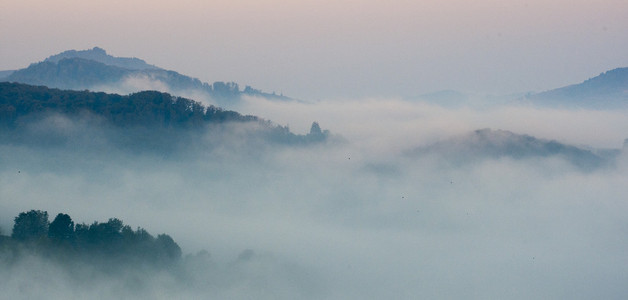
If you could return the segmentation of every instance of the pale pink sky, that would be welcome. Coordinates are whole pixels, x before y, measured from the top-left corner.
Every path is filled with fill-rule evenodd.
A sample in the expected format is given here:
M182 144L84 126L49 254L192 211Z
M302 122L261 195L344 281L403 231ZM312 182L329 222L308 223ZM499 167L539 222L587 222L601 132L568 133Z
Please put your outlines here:
M446 89L474 92L502 93L543 90L579 82L609 69L628 66L628 0L523 0L501 1L494 0L362 1L281 1L277 0L209 1L180 0L176 1L82 1L0 0L0 70L21 68L64 50L102 47L112 55L140 57L150 63L207 81L232 81L305 99L333 97L410 96Z

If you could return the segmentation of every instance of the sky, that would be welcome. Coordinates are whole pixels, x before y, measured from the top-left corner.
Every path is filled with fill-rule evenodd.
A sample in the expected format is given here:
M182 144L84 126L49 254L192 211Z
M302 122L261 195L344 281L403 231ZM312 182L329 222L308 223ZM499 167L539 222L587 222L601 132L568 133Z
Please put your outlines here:
M383 2L374 0L352 1L311 0L297 1L262 0L218 1L183 0L179 1L85 1L69 0L41 1L33 0L15 1L1 0L0 5L0 70L19 69L57 53L71 49L82 50L98 46L117 56L141 58L152 64L209 82L230 81L307 100L371 97L409 97L449 89L470 93L504 94L546 90L580 82L611 69L628 66L628 18L628 2L621 0L544 0L412 1L396 0Z

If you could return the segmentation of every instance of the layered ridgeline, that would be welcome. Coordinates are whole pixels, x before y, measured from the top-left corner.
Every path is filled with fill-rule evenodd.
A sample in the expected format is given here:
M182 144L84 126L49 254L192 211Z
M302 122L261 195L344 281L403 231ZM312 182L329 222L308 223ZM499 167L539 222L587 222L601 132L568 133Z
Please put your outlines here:
M540 92L515 93L500 95L490 95L479 93L469 93L452 90L443 90L407 98L411 101L421 101L449 108L454 108L466 106L477 107L493 107L499 105L511 105L530 104L534 106L573 109L594 109L599 110L628 109L628 68L624 67L607 71L579 83Z
M289 128L281 126L255 116L246 115L212 106L205 106L199 102L156 91L145 91L126 95L54 89L40 86L3 82L0 86L0 124L3 143L35 144L45 146L64 145L72 142L84 146L114 145L141 150L158 151L197 147L217 147L227 139L243 139L246 143L283 144L307 144L325 141L329 132L321 130L315 121L309 134L299 135L290 132Z
M528 95L525 100L538 105L572 108L599 109L614 109L619 108L623 109L628 108L628 68L618 68L602 73L595 77L588 79L581 83L551 90L535 94Z
M70 50L49 57L42 62L34 63L24 69L0 72L0 81L16 82L35 85L42 85L54 88L80 90L100 91L127 94L147 90L156 90L182 96L187 96L200 94L209 97L215 103L223 107L227 107L240 99L244 95L260 97L276 100L288 100L289 98L273 93L266 93L248 86L242 90L237 83L231 82L226 83L218 81L211 84L168 70L149 64L138 58L115 57L108 54L103 49L96 47L92 49L79 51Z

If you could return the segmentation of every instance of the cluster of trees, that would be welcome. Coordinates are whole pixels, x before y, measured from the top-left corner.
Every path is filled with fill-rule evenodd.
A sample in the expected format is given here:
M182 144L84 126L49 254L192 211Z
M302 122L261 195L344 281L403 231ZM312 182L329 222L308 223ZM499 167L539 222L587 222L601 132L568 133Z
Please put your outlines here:
M0 239L4 248L20 249L24 247L58 257L82 257L90 261L97 257L99 262L109 263L113 262L149 264L155 266L167 266L181 259L181 249L173 239L167 234L161 234L155 237L142 228L133 229L116 218L111 218L105 223L94 222L90 225L84 224L75 224L69 215L60 212L51 223L46 211L32 210L21 213L15 218L11 236Z

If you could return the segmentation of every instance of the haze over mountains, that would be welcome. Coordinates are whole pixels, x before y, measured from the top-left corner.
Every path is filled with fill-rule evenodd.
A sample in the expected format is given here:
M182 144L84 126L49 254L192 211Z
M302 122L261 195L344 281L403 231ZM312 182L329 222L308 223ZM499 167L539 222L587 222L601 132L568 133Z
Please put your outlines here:
M619 108L624 109L628 108L628 67L610 70L602 73L581 83L568 86L530 95L526 98L534 104L566 107L588 108L599 109L612 109Z
M194 95L203 100L222 104L226 107L235 107L244 95L264 98L268 100L291 100L287 97L264 93L247 86L241 91L237 83L216 82L211 85L175 72L162 69L137 58L115 57L98 47L87 50L69 50L49 57L24 69L2 72L7 76L3 80L63 89L84 90L122 90L131 93L147 89L186 95ZM161 120L158 127L164 126L164 116L170 116L172 109L157 108L152 110L153 118L140 110L151 111L146 104L160 102L164 99L169 99L170 95L150 93L135 94L124 99L113 95L65 92L26 86L2 84L3 105L1 109L5 124L21 124L30 113L60 113L65 115L69 112L85 111L103 115L102 107L107 107L109 101L120 103L130 100L133 108L138 105L145 107L138 110L134 108L125 113L125 122L132 120ZM473 153L498 157L504 155L516 157L555 155L561 153L570 161L584 168L595 168L614 155L600 157L589 151L551 141L538 140L531 136L519 135L506 131L485 129L472 132L467 138L442 142L415 151L421 152L430 151L453 154L452 149L468 154ZM582 83L535 94L530 94L519 100L507 96L483 99L486 107L507 103L531 103L540 107L553 107L611 109L628 107L628 68L619 68L601 74ZM258 117L241 115L234 111L224 111L211 105L206 108L202 103L173 96L170 104L190 110L191 119L199 111L199 120L204 119L222 122L239 121L261 121ZM478 99L457 91L448 90L423 95L417 98L444 107L459 108ZM316 123L307 135L300 137L289 132L288 127L264 125L275 134L266 135L271 139L296 142L296 141L323 140L326 135ZM63 100L59 103L59 99L91 99L83 106ZM43 96L49 101L33 106L23 104ZM211 110L213 116L217 113L226 117L207 117ZM113 115L110 111L104 114L108 118ZM462 142L466 144L465 148L458 147ZM148 122L142 125L155 127ZM144 99L136 103L134 99Z
M280 100L285 100L289 98L272 93L266 93L248 86L241 90L237 83L230 82L226 83L217 81L212 84L204 83L197 79L186 76L173 71L165 70L137 58L114 57L110 55L103 49L96 47L89 50L70 50L48 57L44 61L32 64L26 68L13 71L6 71L0 75L0 81L18 82L35 85L43 85L54 88L112 92L125 94L147 90L155 90L171 93L180 96L188 96L192 95L210 99L208 102L225 107L230 107L244 95Z
M480 129L466 134L450 138L425 147L418 148L410 152L409 155L436 155L441 156L447 161L454 164L477 163L487 159L494 159L507 158L521 160L532 159L540 157L557 157L565 160L584 171L590 171L613 164L616 157L620 154L620 150L594 152L590 150L584 149L550 140L539 139L531 136L502 130Z
M117 57L109 55L103 48L95 47L87 50L70 50L48 57L44 61L32 64L25 69L0 71L0 81L8 81L66 89L102 91L126 94L146 90L156 90L190 98L204 98L196 100L233 109L243 95L277 100L291 100L286 96L269 93L247 86L242 90L237 83L217 81L211 84L150 64L139 58ZM561 107L609 109L628 107L628 68L617 68L600 74L581 83L542 92L529 92L523 96L515 94L498 96L474 95L452 90L444 90L422 95L414 98L428 101L435 104L451 107L480 103L485 106L494 104L519 102L552 107Z
M81 59L97 61L106 65L115 66L131 70L161 69L153 65L147 64L144 60L137 58L115 57L107 54L105 50L95 46L93 49L85 50L68 50L58 54L50 56L43 61L57 63L63 59L70 58L81 58Z
M136 299L175 298L204 299L463 299L622 298L627 295L625 254L628 244L625 236L628 186L628 150L621 144L628 135L627 110L618 108L590 109L568 101L588 94L574 91L558 106L512 98L481 106L459 105L474 98L453 90L424 95L427 101L373 98L294 101L225 83L208 84L149 64L137 58L115 58L98 48L82 51L67 51L12 73L9 82L0 82L0 285L10 298L113 298ZM12 229L23 211L36 215L67 213L63 227L55 221L53 234L36 234L32 244L14 241ZM622 69L577 85L602 97L621 95ZM155 267L141 257L145 251L147 260L171 255ZM102 250L111 250L94 264L89 256ZM123 94L89 91L98 90L129 89ZM140 224L147 230L122 225L121 218L128 224ZM170 236L152 237L148 232L166 232ZM288 125L301 127L296 135ZM73 241L58 242L73 234ZM18 83L20 77L33 83ZM237 102L237 111L228 107Z
M542 107L556 107L577 109L581 108L600 109L628 109L628 68L617 68L602 73L597 76L588 79L581 83L571 85L541 92L516 93L503 95L468 94L460 91L448 90L439 91L411 98L411 100L421 100L446 107L477 106L488 107L498 105L529 104Z
M69 50L49 57L24 69L1 73L9 76L1 80L73 90L122 90L131 93L146 89L170 92L175 94L192 95L232 108L239 103L244 95L264 98L273 101L278 99L289 100L289 98L261 92L248 86L242 91L236 83L215 82L211 85L175 72L162 69L137 58L115 57L98 47L87 50ZM147 108L148 103L168 103L188 110L192 121L199 110L199 120L215 122L250 121L261 122L256 116L243 116L234 111L224 111L211 105L206 108L203 104L190 100L173 97L169 100L170 95L155 93L138 93L126 98L113 95L67 92L13 84L2 84L3 104L1 108L4 124L22 124L28 115L35 113L40 115L54 113L65 115L82 111L99 114L109 118L116 115L111 112L103 112L101 107L110 106L104 102L122 103L131 100L131 107L140 106L145 108L128 110L125 114L123 123L138 125L137 120L143 120L145 127L159 128L175 119L180 123L182 119L175 116L169 117L171 109L159 107ZM599 157L589 151L551 141L538 140L530 136L519 135L505 131L485 129L471 132L469 137L435 144L415 151L449 153L451 160L463 153L497 157L504 155L515 157L542 156L561 154L574 164L587 169L606 164L613 155ZM524 100L539 106L557 106L573 108L587 107L601 109L624 108L628 102L628 68L619 68L601 74L582 83L545 92L527 95ZM290 133L288 127L276 126L264 121L267 139L292 143L324 140L328 132L323 133L318 124L313 125L308 135L298 136ZM453 90L447 90L424 95L417 98L441 106L453 108L473 102L475 98ZM158 131L162 133L150 134L150 138L135 140L172 140L166 132ZM487 98L484 102L495 100L493 106L518 101L505 96L498 100ZM24 104L43 96L48 100L34 106ZM155 120L160 120L157 127L149 124ZM79 99L97 99L85 102ZM148 115L140 110L151 111ZM224 117L215 117L217 113Z
M266 142L293 145L324 142L329 136L329 131L323 131L315 121L307 135L296 135L286 127L278 125L255 116L246 115L212 106L206 107L199 102L155 91L146 91L124 96L114 94L52 89L42 86L34 86L16 83L0 82L0 134L4 142L22 143L27 145L52 147L56 145L68 143L97 150L97 146L104 141L93 144L93 136L98 135L101 139L118 146L137 150L159 152L183 151L185 148L210 147L220 142L211 140L209 144L200 137L209 132L223 132L230 123L248 127L247 131L242 131L238 134L246 141L260 139Z

